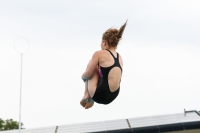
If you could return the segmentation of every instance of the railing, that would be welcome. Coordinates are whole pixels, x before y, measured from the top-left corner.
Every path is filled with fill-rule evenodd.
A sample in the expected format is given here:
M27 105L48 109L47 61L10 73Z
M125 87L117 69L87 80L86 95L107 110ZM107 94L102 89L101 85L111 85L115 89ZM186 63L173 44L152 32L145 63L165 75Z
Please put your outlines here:
M187 111L184 109L184 115L186 116L187 113L190 113L194 112L198 115L200 116L200 110L199 112L195 110Z
M58 126L56 126L55 133L57 133L58 129Z

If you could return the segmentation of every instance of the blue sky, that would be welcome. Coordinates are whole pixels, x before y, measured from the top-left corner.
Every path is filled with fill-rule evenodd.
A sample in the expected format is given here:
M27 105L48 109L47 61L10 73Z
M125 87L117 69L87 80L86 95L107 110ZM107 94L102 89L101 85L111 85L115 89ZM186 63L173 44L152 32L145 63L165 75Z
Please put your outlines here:
M126 0L123 2L118 0L100 1L84 0L86 1L76 0L72 1L54 0L31 0L27 1L23 0L14 1L0 0L0 40L0 88L1 92L0 101L0 118L6 119L11 118L18 120L19 108L20 68L20 54L15 51L13 44L15 39L20 36L26 37L30 44L29 51L23 55L23 65L22 112L22 120L25 128L31 128L60 125L64 124L127 118L182 112L185 107L188 110L200 110L199 100L200 76L200 41L199 37L200 33L200 2L197 0L150 0ZM95 104L93 108L85 110L78 104L83 95L84 88L84 84L80 78L85 69L88 62L95 51L100 49L101 38L104 31L111 27L118 28L128 19L128 23L118 49L124 60L124 67L120 93L117 99L111 104L106 106Z

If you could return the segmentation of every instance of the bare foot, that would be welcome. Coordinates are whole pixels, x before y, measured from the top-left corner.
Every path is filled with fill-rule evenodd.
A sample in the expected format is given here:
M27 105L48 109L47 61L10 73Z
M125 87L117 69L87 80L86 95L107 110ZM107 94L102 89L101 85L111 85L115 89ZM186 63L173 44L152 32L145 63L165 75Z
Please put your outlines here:
M94 103L94 102L91 98L92 101L87 102L85 106L85 109L88 109L92 107Z
M84 108L86 104L86 99L91 98L89 94L85 94L80 102L80 103Z

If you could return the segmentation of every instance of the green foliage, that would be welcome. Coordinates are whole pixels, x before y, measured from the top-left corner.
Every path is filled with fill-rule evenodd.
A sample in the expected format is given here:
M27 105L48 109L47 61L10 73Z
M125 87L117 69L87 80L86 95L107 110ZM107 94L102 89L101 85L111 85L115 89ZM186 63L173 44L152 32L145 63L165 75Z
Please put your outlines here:
M19 129L19 124L16 120L15 122L13 119L2 120L0 117L0 131L10 130ZM21 123L21 128L22 130L23 123Z
M0 130L1 132L4 124L4 121L0 118Z

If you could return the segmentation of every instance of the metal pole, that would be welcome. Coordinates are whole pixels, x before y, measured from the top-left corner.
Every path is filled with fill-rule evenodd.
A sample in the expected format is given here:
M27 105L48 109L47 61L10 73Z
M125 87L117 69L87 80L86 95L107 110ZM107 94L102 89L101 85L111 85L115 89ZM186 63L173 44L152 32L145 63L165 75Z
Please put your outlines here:
M23 57L23 55L21 52L21 66L20 79L20 98L19 111L19 133L21 133L21 102L22 88L22 63L23 59L22 61Z
M21 103L22 99L21 101L22 97L22 73L23 57L23 53L27 52L29 47L29 43L27 39L23 37L17 37L19 38L15 39L14 43L14 47L17 52L21 54L21 66L20 70L21 68L20 73L20 96L19 111L19 133L21 133Z

